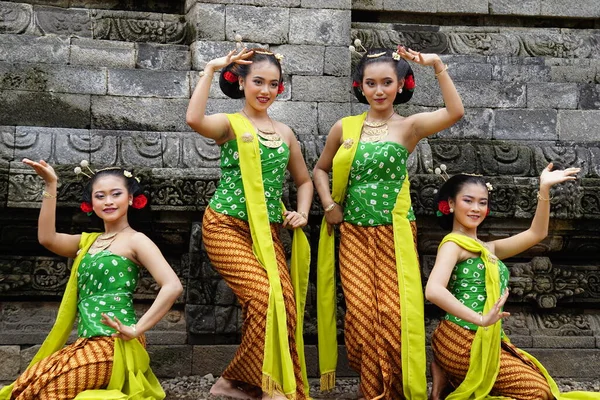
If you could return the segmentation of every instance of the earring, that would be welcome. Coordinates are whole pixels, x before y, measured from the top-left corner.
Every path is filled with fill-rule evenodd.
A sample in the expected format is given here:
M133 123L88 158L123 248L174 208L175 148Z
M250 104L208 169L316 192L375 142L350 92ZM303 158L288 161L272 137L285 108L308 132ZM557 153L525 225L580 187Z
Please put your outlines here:
M402 88L399 88L398 93L401 94L403 90Z
M242 85L239 85L239 90L241 91L245 90L244 89Z
M454 213L454 210L451 206L449 210L451 212L449 213Z
M128 206L132 206L132 201L130 200L128 204L130 205Z

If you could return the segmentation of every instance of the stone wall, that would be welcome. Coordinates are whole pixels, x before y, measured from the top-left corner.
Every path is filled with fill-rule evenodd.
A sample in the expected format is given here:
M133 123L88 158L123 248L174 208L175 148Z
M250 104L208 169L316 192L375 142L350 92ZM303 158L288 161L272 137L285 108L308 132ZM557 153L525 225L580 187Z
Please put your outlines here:
M511 273L510 317L505 326L513 341L538 354L555 376L593 377L600 364L600 263L596 260L600 245L600 110L600 7L595 0L568 2L561 0L481 0L464 2L375 0L280 0L134 1L40 0L27 2L0 2L0 354L6 357L0 369L0 381L12 380L22 370L51 326L70 267L69 261L47 252L36 241L36 225L42 185L39 179L18 161L24 157L49 160L61 174L57 230L74 233L90 227L90 220L78 210L81 186L71 169L84 158L95 166L118 165L133 167L145 186L152 205L134 218L134 226L155 240L184 283L185 291L169 315L148 334L154 367L160 377L221 372L239 340L240 312L232 292L212 269L202 248L201 218L218 179L219 150L184 124L188 99L207 60L235 48L234 35L241 34L246 45L266 47L284 55L285 92L273 106L271 115L290 125L299 137L308 165L314 165L330 126L340 117L365 110L350 97L351 55L346 47L357 37L367 46L394 47L400 43L421 51L441 53L467 108L464 119L454 126L421 143L410 161L411 189L419 226L419 246L424 277L428 276L442 232L437 228L432 211L433 192L442 181L429 171L443 163L451 172L481 172L493 183L492 216L482 229L483 237L497 238L526 229L535 207L537 176L550 160L562 166L582 166L582 179L554 190L552 232L544 242L508 263ZM412 102L397 109L405 115L442 106L442 99L431 69L415 67L417 87ZM316 375L316 329L314 271L305 324L309 373ZM225 98L214 84L208 107L210 112L237 111L242 103ZM147 308L157 288L146 274L136 295L140 312ZM321 210L315 201L307 230L315 253ZM441 314L434 306L427 305L427 330L431 334ZM294 191L286 192L286 202L294 203ZM350 373L342 360L340 375ZM340 308L339 324L342 331L343 312Z

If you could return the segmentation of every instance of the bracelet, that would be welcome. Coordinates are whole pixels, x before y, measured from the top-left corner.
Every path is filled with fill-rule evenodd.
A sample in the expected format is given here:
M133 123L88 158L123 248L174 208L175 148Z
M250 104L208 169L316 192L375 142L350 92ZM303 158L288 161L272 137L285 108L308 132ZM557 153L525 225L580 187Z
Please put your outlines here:
M57 195L54 195L45 190L43 190L42 193L42 197L45 198L51 198L56 199L57 197Z
M303 212L298 212L298 214L300 214L306 221L307 219L307 213Z
M549 198L544 198L541 194L539 190L537 192L537 197L539 200L546 201L550 201L554 198L553 197L551 194Z
M435 78L437 79L440 75L448 70L448 66L449 65L445 64L443 69L439 72L435 73Z
M338 203L334 202L332 203L328 206L324 208L324 212L326 213L332 211L336 206L337 204Z

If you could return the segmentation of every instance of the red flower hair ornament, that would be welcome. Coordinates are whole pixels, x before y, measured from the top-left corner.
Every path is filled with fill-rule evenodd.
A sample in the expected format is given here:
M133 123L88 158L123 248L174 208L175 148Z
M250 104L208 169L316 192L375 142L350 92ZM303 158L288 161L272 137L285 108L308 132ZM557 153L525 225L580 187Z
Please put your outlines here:
M227 81L231 83L234 83L238 81L238 77L236 75L229 71L227 71L223 73L223 78Z
M146 196L143 194L141 194L134 197L131 206L136 209L140 209L145 207L146 206L148 201Z
M87 202L82 202L80 205L80 209L89 216L90 215L93 213L93 208L91 203Z
M411 91L414 90L415 86L414 75L410 74L405 79L404 85L404 89Z
M450 207L448 201L444 200L442 200L438 202L438 211L436 211L436 215L440 217L443 215L449 215L450 213Z
M284 84L283 82L280 82L278 88L278 94L282 94L283 93L285 89Z

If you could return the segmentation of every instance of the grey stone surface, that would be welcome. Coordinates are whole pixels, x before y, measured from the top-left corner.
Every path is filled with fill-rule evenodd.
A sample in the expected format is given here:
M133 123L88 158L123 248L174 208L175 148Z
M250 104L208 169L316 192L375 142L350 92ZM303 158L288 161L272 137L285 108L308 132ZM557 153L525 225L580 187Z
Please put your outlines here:
M162 157L161 132L137 132L118 130L92 130L90 140L90 162L95 165L113 166L118 165L123 165L141 167L151 167L158 168L163 166Z
M291 101L287 102L274 102L269 111L271 117L286 124L294 131L297 136L304 135L313 135L317 134L317 103L311 102L306 102Z
M343 76L351 76L351 59L350 52L347 46L340 47L332 46L327 46L325 49L324 75Z
M522 110L509 109L505 110L495 110L495 124L493 134L493 139L510 140L554 140L558 139L557 124L557 114L556 110Z
M578 107L579 97L578 85L574 83L547 83L527 83L527 108L546 108L569 109L574 109Z
M306 8L323 8L330 9L328 8L335 9L352 9L352 0L301 0L301 7Z
M88 128L90 124L90 95L15 91L0 91L0 125L26 125L83 128Z
M383 0L383 9L386 10L395 11L416 12L431 13L435 12L437 8L438 2L437 0L433 2L425 2L418 0Z
M0 380L13 380L17 378L19 374L19 368L20 364L19 360L20 356L20 346L0 346L0 358L4 361L0 365Z
M467 14L488 14L489 10L488 4L488 0L458 0L450 1L438 0L436 12L439 13Z
M0 35L0 61L15 62L66 64L69 60L69 49L70 39L66 37L48 36L12 35Z
M0 2L0 14L3 18L0 18L0 34L12 34L33 33L34 26L33 22L33 7L29 4L23 4L7 2Z
M189 46L179 45L167 45L147 43L137 43L137 49L136 68L159 70L181 70L188 71L191 67L191 54Z
M51 34L68 36L69 35L92 38L92 24L89 10L81 9L41 6L35 6L34 9L37 28L45 35Z
M350 10L312 9L290 9L290 17L289 44L311 44L333 46L342 46L347 45L350 35Z
M73 38L70 48L69 64L100 66L115 68L135 68L136 64L136 49L134 43L116 42L98 40Z
M322 75L323 73L325 51L326 47L320 46L296 45L283 45L279 46L272 46L270 50L275 53L283 54L282 66L284 74L303 75Z
M494 65L492 68L492 79L501 81L510 82L548 82L551 80L550 67L539 65L517 65L503 64L501 65Z
M591 141L598 141L600 134L600 111L596 110L558 110L558 137L560 140L571 141L575 140L584 142Z
M226 38L234 42L236 34L240 34L245 41L252 41L264 43L279 44L288 42L288 34L290 30L290 11L288 8L270 7L262 7L240 6L228 5L226 11L227 18L225 24Z
M459 81L476 80L483 80L488 81L492 80L492 65L487 64L483 63L464 63L460 62L458 63L447 64L449 73L453 80Z
M348 102L351 98L351 80L346 77L314 76L297 76L292 76L292 99L296 101L314 101L337 102Z
M36 160L43 159L52 164L78 164L81 160L89 158L90 142L90 132L85 129L54 128L19 126L16 129L15 141L16 139L15 154L15 159L19 160L25 157Z
M188 103L188 99L169 99L102 96L93 96L91 108L92 120L92 128L97 129L167 131L186 131L190 129L185 122L185 115Z
M191 36L193 40L211 40L220 41L225 40L225 12L226 6L223 4L211 4L195 3L188 12L187 10L186 19L191 29Z
M35 355L39 349L40 349L41 345L35 345L33 346L32 346L22 350L21 353L20 371L21 373L25 371Z
M580 66L576 65L570 66L564 65L550 66L551 81L556 82L564 82L587 83L594 83L596 78L597 70L594 66Z
M318 126L320 135L327 135L332 126L336 123L335 122L344 117L351 115L351 109L350 104L346 103L334 103L320 102L318 105Z
M547 370L551 376L562 377L585 378L590 378L597 379L597 372L600 367L600 351L587 349L524 349L538 359Z
M554 0L552 1L541 1L541 15L547 16L560 17L564 16L569 17L594 18L600 18L600 6L596 0L582 0L575 2L567 0Z
M60 65L38 64L17 64L0 62L0 89L5 90L19 90L45 92L74 93L85 94L105 94L107 85L106 80L106 69L102 68L86 67L73 67Z
M600 109L600 85L594 84L578 84L579 92L579 109Z
M517 83L475 81L457 82L455 84L465 107L497 107L501 108L526 107L526 89L525 84Z
M352 0L352 9L355 13L358 10L382 10L383 8L384 0Z
M540 336L532 336L532 346L536 348L543 348L566 349L570 348L572 349L595 348L595 338L592 336L564 337L566 336Z
M231 361L233 358L238 346L222 345L215 345L211 346L193 346L193 352L192 373L195 375L205 375L210 373L220 375Z
M511 15L539 15L541 11L541 4L542 0L525 0L521 1L509 0L489 0L489 4L490 14Z
M492 136L494 128L494 113L492 109L485 109L467 108L462 119L450 127L436 134L435 137L442 138L465 139L480 139L485 140L492 139Z
M11 126L0 126L0 163L11 161L14 159L15 131L15 127Z
M160 71L138 70L120 70L110 69L108 72L108 95L124 96L145 97L182 98L189 98L190 94L189 92L190 86L187 73L183 71Z
M150 356L152 371L158 376L172 377L188 375L192 374L192 346L188 345L154 345L150 344L148 347L148 353Z

